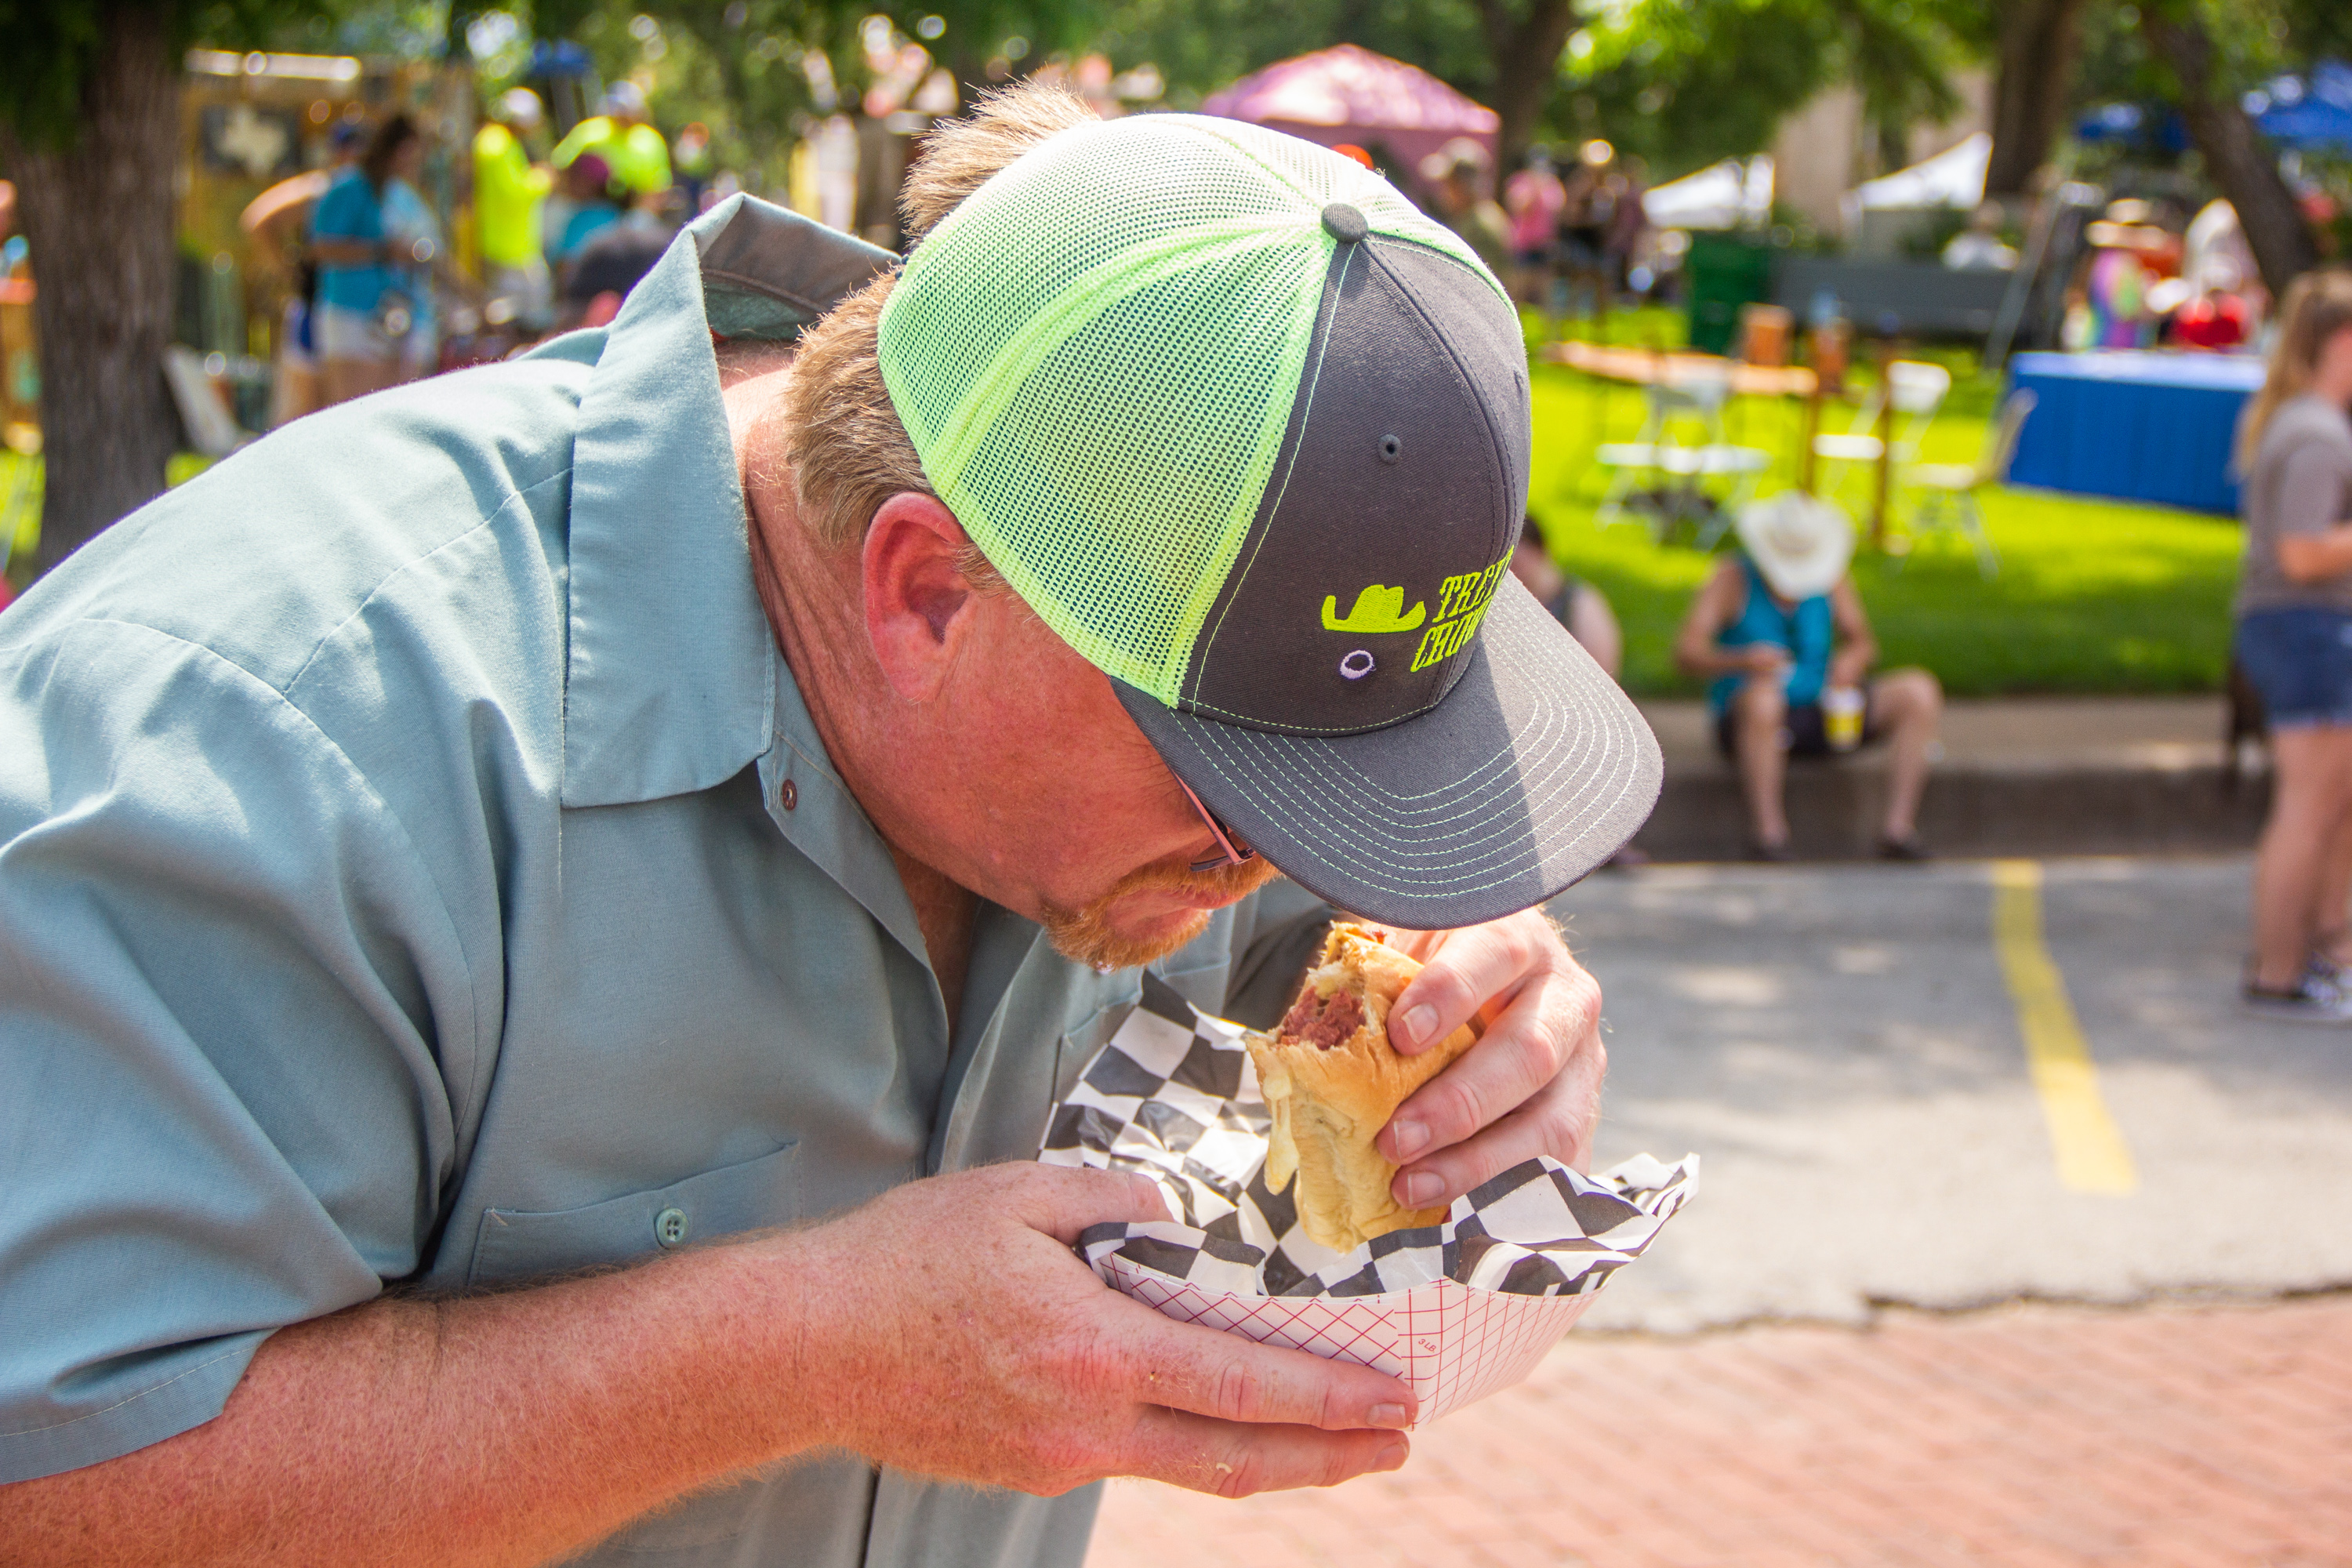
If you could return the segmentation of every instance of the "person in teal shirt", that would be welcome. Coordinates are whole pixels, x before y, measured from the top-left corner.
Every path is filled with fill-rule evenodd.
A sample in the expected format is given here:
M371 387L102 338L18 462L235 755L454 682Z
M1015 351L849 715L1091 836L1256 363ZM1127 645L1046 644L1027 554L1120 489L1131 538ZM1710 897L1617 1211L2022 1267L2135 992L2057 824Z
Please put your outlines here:
M1164 763L1104 676L988 573L935 494L891 486L847 547L824 542L807 511L892 405L855 397L861 336L898 258L740 195L682 236L609 327L299 420L107 530L0 616L0 1558L12 1563L459 1562L1078 1568L1103 1475L1135 1473L1223 1491L1330 1482L1403 1462L1411 1394L1381 1373L1176 1322L1105 1288L1071 1250L1087 1226L1162 1215L1146 1183L1034 1163L1050 1109L1138 1001L1144 963L1198 1006L1266 1022L1281 1014L1330 908L1272 868ZM1407 1049L1484 1016L1484 1037L1385 1130L1404 1192L1444 1202L1538 1152L1583 1161L1600 1084L1599 993L1536 910L1398 938L1430 961L1390 1026ZM1537 713L1625 767L1562 798L1575 849L1547 817L1525 880L1441 890L1507 911L1585 869L1655 797L1654 753L1630 707ZM1035 89L941 140L925 214L1024 194L989 176L1085 110ZM1421 744L1500 723L1489 650L1541 612L1499 599ZM1514 346L1475 277L1450 274L1454 306ZM1284 848L1284 859L1327 886L1357 862ZM1312 258L1328 241L1309 207L1278 237Z
M431 241L394 218L404 206L399 198L421 171L425 143L407 116L394 113L376 128L357 162L337 174L313 207L310 226L310 250L319 268L312 336L320 366L322 398L328 404L343 402L412 377L425 367L425 341L410 341L422 318L429 315ZM422 211L422 202L409 202L408 210Z
M1709 681L1707 697L1716 744L1738 770L1749 818L1750 851L1756 859L1792 859L1784 795L1787 757L1821 757L1884 741L1892 742L1889 789L1877 844L1882 857L1905 861L1928 858L1916 826L1943 708L1941 687L1932 673L1916 668L1868 676L1878 652L1874 633L1847 570L1853 549L1852 522L1833 505L1791 491L1747 508L1737 521L1741 551L1717 563L1694 601L1675 644L1676 663L1688 675Z

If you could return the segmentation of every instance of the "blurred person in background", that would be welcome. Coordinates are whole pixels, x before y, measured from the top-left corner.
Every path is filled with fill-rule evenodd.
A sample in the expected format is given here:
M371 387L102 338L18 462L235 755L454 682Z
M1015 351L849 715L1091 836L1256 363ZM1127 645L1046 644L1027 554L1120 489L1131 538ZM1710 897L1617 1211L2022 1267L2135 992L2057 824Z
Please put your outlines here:
M712 205L712 182L716 167L708 127L699 121L691 121L680 130L671 153L677 189L682 195L682 216L690 219Z
M2249 339L2259 329L2272 300L2261 282L2260 270L2232 205L2218 197L2198 211L2187 225L2182 238L2181 275L2200 291L2218 287L2242 300L2249 313Z
M559 285L568 285L568 270L582 250L600 233L621 221L622 208L614 198L615 183L601 153L587 153L570 163L562 171L562 190L567 201L567 215L559 234L549 246L546 256L559 275Z
M1708 696L1717 749L1737 765L1749 814L1751 856L1765 862L1792 859L1783 795L1788 757L1825 757L1888 739L1893 751L1889 795L1877 847L1883 858L1915 862L1930 858L1916 831L1916 816L1940 721L1943 689L1930 671L1909 668L1870 678L1879 648L1847 570L1854 542L1852 523L1839 508L1790 490L1742 510L1737 522L1741 552L1720 562L1695 600L1675 643L1675 663L1688 675L1711 681Z
M1607 214L1602 240L1604 286L1620 294L1632 287L1631 275L1649 226L1643 200L1644 191L1634 163L1617 158L1603 178L1602 186Z
M582 156L593 154L601 158L612 179L634 196L667 192L674 182L668 146L659 129L647 122L644 91L626 79L614 83L602 99L599 114L582 121L555 146L551 160L556 170L567 170Z
M1508 218L1514 271L1513 284L1523 302L1541 304L1548 298L1556 226L1567 198L1566 189L1553 168L1549 149L1538 145L1529 151L1526 164L1507 181L1504 202Z
M1620 677L1623 647L1622 629L1606 597L1594 585L1564 572L1554 560L1531 513L1523 520L1523 529L1509 558L1509 571L1574 638L1613 681ZM1622 869L1649 864L1650 855L1629 841L1613 853L1601 868Z
M2232 653L2266 708L2275 776L2270 813L2257 850L2253 885L2253 956L2242 992L2248 1009L2269 1016L2333 1024L2352 1022L2352 939L2346 931L2347 898L2352 898L2352 271L2332 268L2301 277L2288 290L2265 384L2249 405L2240 432L2241 503L2245 536Z
M499 98L473 142L476 217L488 294L509 301L516 320L530 330L544 330L550 319L552 295L541 229L541 209L554 184L551 169L532 163L526 142L544 122L540 98L528 88L517 87Z
M2239 279L2226 258L2214 258L2207 262L2195 284L2201 290L2179 308L2168 323L2168 341L2179 347L2217 352L2237 347L2250 340L2254 321L2252 307L2239 290Z
M394 254L410 258L405 306L409 321L406 331L397 331L397 312L404 307L395 303L379 313L397 340L401 380L415 380L436 371L443 319L442 295L473 294L477 286L455 271L439 216L424 197L414 175L389 180L383 193L384 225Z
M1590 584L1563 572L1550 555L1533 516L1528 516L1509 560L1509 570L1574 637L1613 680L1619 677L1622 655L1622 633L1606 597Z
M330 160L323 165L278 182L256 196L240 214L239 226L252 239L252 257L264 272L275 275L288 289L277 338L269 426L272 429L320 406L319 363L314 332L319 270L308 242L311 218L318 200L356 160L369 140L365 126L345 118L333 124L329 135Z
M1423 160L1419 171L1435 203L1433 216L1461 237L1496 277L1508 276L1512 266L1512 247L1509 219L1486 190L1492 160L1482 144L1465 137L1456 137Z
M394 189L416 178L426 149L415 126L404 114L394 114L378 126L354 164L337 174L313 207L310 218L310 253L319 273L311 334L319 363L322 405L336 404L399 383L414 362L406 342L416 323L419 261L429 263L431 240L387 219L401 205Z
M2000 237L2006 216L1999 202L1980 203L1971 215L1967 226L1943 247L1940 256L1941 264L1948 269L2012 271L2019 263L2019 253Z
M569 259L554 323L558 331L606 325L617 315L629 291L655 267L675 236L668 226L638 223L634 213L629 219L607 225Z

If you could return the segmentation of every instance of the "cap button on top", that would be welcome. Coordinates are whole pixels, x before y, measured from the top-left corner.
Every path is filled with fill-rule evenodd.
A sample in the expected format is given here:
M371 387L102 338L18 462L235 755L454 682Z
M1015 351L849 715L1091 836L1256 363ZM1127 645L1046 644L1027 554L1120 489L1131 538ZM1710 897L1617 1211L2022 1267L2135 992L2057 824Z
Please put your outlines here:
M1320 215L1323 226L1336 239L1342 243L1356 243L1364 239L1369 231L1368 222L1363 214L1353 205L1343 202L1335 202L1325 206Z

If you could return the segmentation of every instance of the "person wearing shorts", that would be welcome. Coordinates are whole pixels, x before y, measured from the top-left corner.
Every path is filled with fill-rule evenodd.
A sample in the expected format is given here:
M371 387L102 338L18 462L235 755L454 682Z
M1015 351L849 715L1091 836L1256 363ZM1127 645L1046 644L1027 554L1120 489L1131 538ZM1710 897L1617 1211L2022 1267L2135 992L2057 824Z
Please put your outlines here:
M387 219L387 190L394 181L412 178L420 171L425 148L421 135L406 116L395 114L376 130L358 162L335 178L311 213L310 241L320 279L311 332L320 371L322 402L331 405L397 384L418 368L408 362L404 341L417 324L416 302L423 292L406 265L417 258L415 240L400 235Z
M1784 796L1786 760L1839 752L1832 728L1832 708L1858 698L1862 705L1856 745L1885 738L1894 746L1887 805L1878 843L1885 858L1916 862L1930 856L1916 832L1916 816L1940 720L1943 689L1930 671L1907 668L1868 678L1878 647L1846 569L1853 548L1852 522L1835 506L1792 490L1745 509L1737 521L1742 552L1720 563L1698 594L1676 640L1676 662L1687 674L1708 680L1716 742L1738 771L1748 812L1751 858L1770 862L1792 859Z
M2253 890L2253 948L2242 994L2249 1011L2328 1025L2352 1023L2352 940L2346 929L2352 891L2352 271L2334 268L2305 276L2289 289L2266 382L2249 407L2239 438L2245 536L2232 652L2267 710L2274 777L2271 808L2257 852Z

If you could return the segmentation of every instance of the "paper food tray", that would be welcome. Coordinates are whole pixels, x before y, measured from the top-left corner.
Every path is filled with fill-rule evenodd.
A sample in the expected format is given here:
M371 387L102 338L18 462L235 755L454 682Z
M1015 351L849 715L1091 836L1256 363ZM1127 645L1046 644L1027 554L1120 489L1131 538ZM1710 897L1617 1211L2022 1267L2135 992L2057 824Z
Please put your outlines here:
M1586 1310L1610 1275L1640 1255L1696 1188L1696 1156L1669 1165L1643 1155L1589 1178L1547 1158L1528 1161L1458 1199L1441 1226L1385 1235L1346 1255L1325 1249L1297 1228L1291 1191L1270 1194L1262 1176L1270 1121L1238 1026L1201 1014L1156 976L1146 975L1141 1004L1089 1065L1050 1123L1039 1158L1045 1163L1141 1172L1158 1182L1177 1221L1094 1226L1080 1236L1080 1251L1106 1282L1171 1317L1391 1373L1414 1387L1422 1424L1521 1380Z

